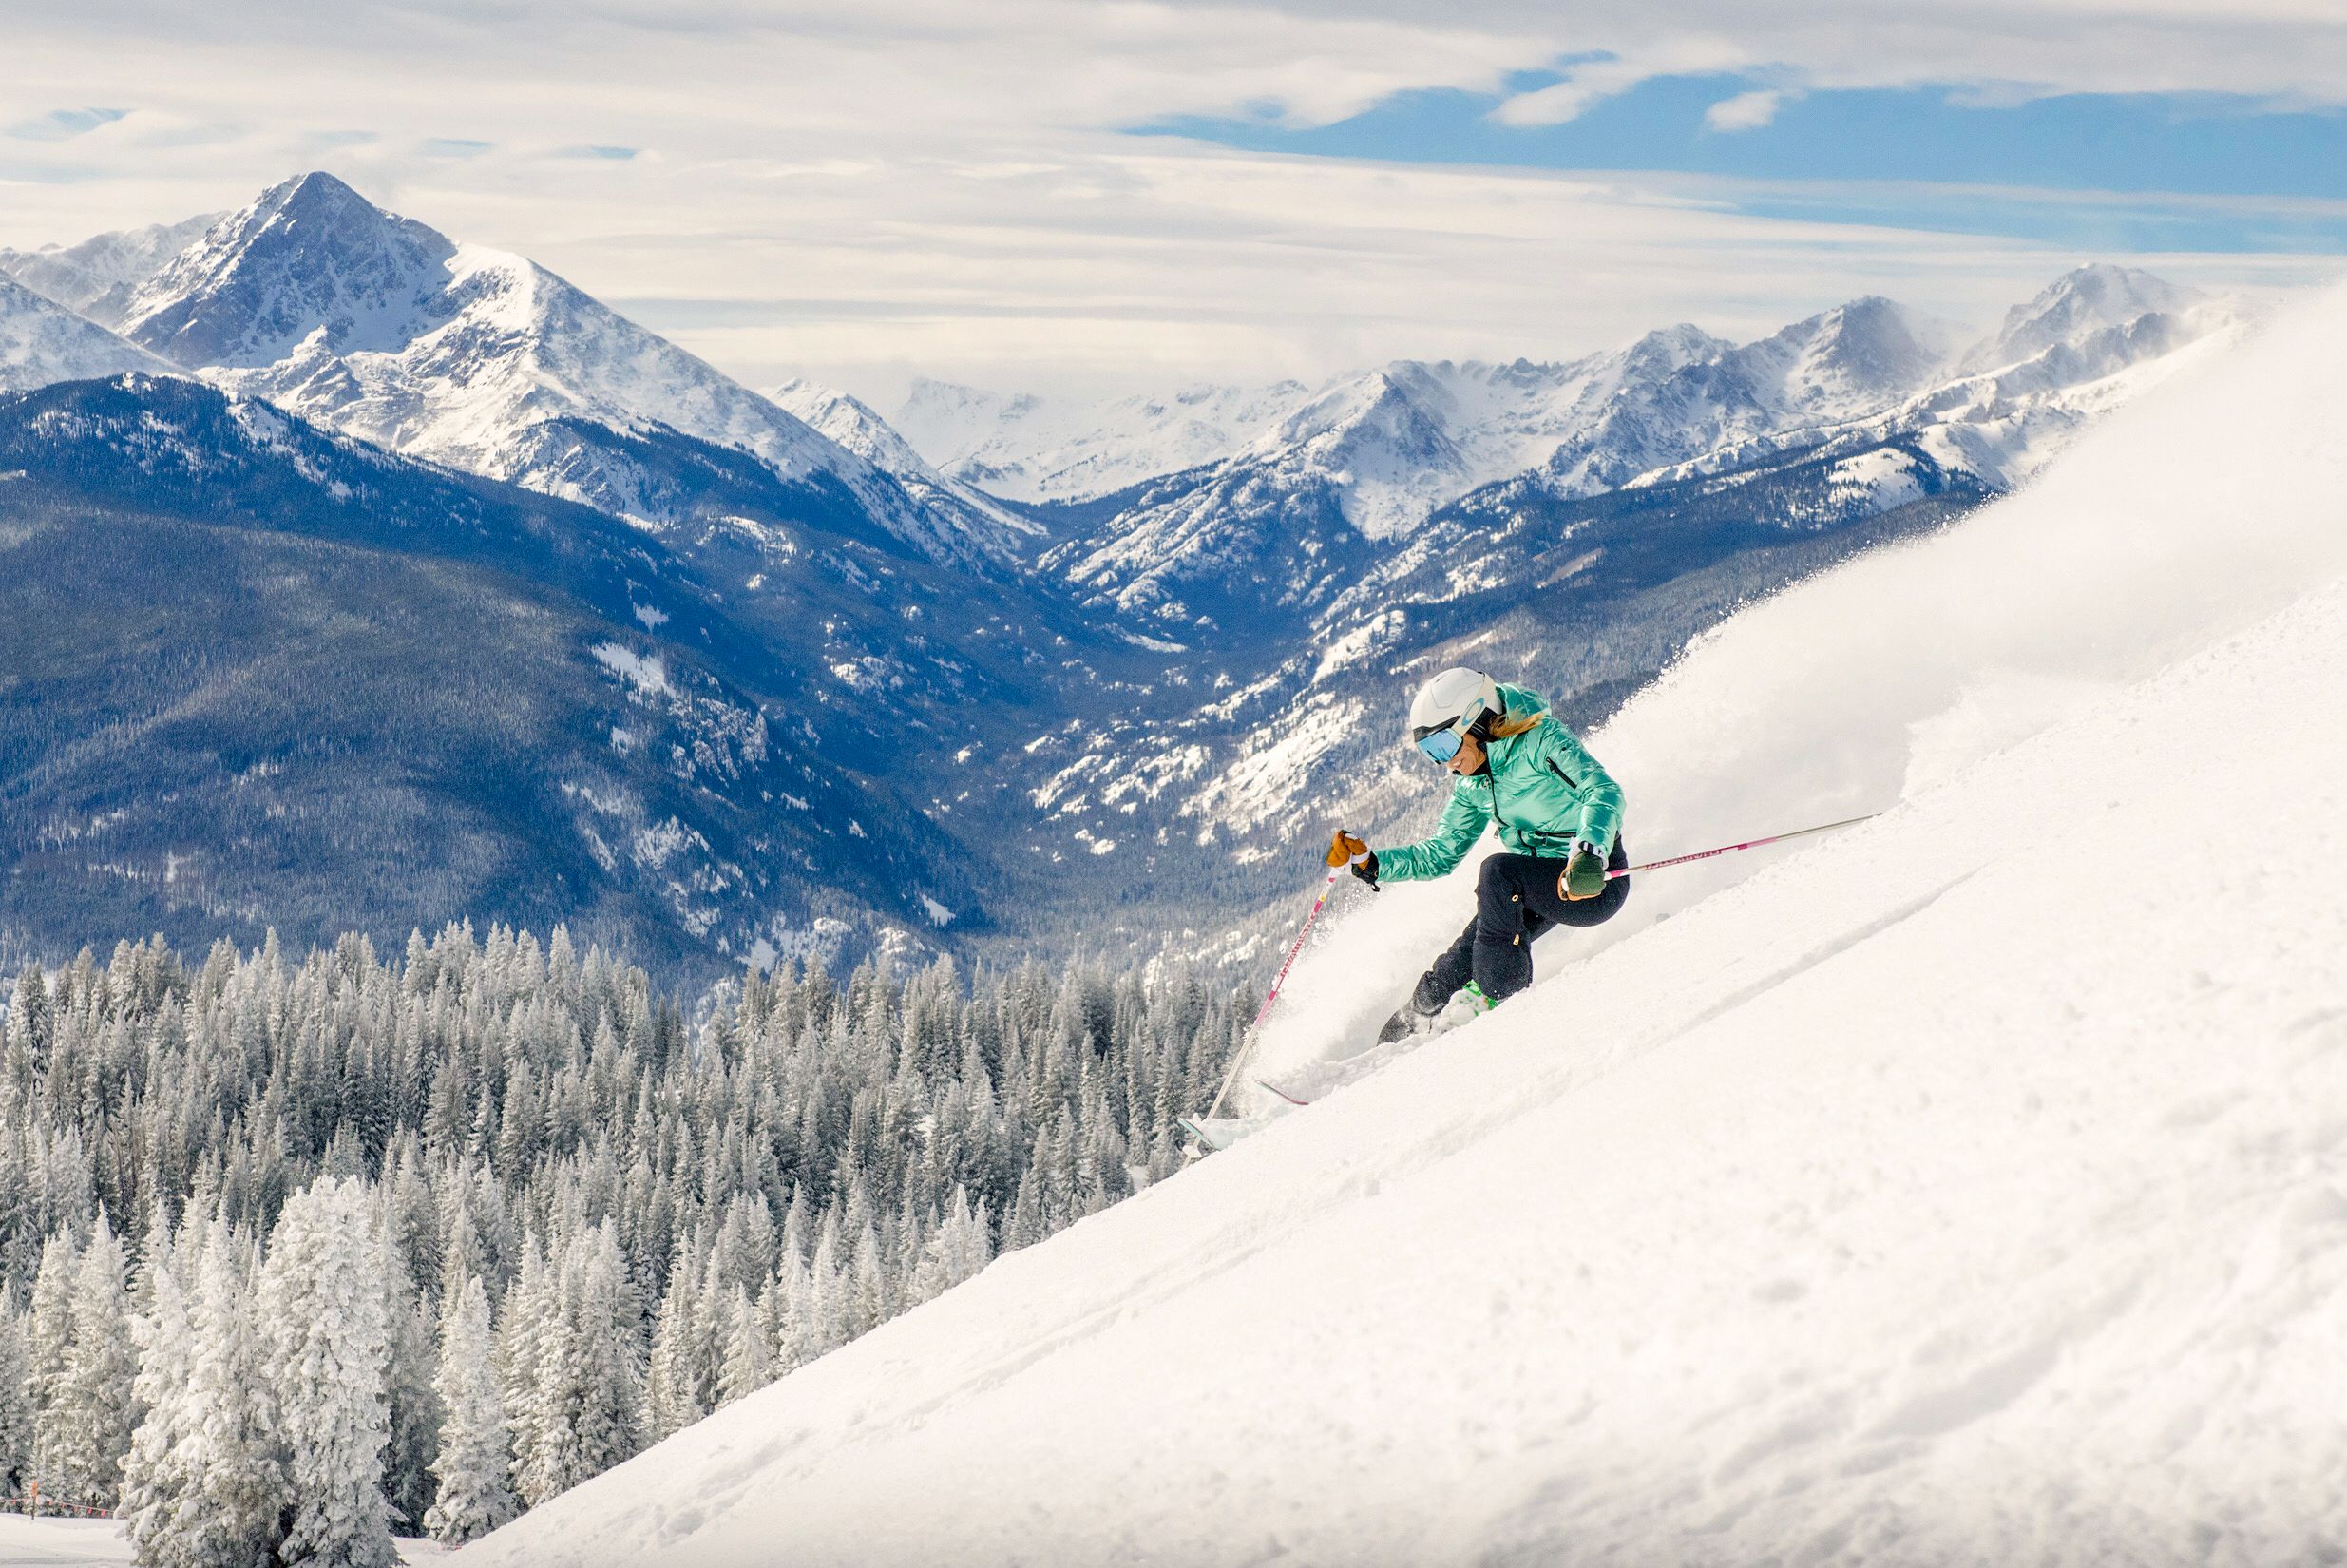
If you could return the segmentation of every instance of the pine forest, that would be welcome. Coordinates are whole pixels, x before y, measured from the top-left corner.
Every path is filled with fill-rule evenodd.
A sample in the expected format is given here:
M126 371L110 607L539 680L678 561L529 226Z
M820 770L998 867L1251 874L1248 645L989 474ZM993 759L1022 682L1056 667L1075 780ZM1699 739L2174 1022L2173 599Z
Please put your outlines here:
M1099 963L962 973L948 960L910 974L870 959L846 980L790 965L722 985L689 1017L641 971L568 939L457 926L387 962L360 936L302 957L219 945L197 966L156 940L16 977L0 1031L0 1496L115 1511L150 1568L246 1568L273 1561L389 1565L393 1533L467 1541L1174 1169L1183 1158L1175 1119L1208 1101L1250 1016L1250 998L1190 971L1113 972Z

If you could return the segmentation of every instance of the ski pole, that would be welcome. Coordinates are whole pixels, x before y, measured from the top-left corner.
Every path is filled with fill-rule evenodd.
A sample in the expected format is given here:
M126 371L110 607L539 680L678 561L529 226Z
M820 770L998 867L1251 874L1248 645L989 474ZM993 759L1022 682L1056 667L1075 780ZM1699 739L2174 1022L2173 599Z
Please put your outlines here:
M1214 1118L1228 1094L1255 1038L1269 1015L1292 966L1319 915L1336 886L1344 867L1330 869L1323 889L1311 908L1263 1003L1246 1039L1234 1053L1231 1063L1214 1100L1206 1114L1208 1119Z
M1801 836L1832 831L1872 819L1881 813L1876 813L1833 823L1784 832L1770 836L1607 871L1608 881L1635 872L1679 865L1707 859L1731 852L1764 846Z

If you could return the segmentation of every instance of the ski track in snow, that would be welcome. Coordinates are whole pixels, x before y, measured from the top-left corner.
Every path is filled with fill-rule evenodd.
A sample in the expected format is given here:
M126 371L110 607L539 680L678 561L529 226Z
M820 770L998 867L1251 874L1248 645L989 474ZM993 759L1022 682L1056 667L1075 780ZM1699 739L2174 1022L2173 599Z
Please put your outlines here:
M2347 1448L2347 589L2346 292L2119 415L2030 490L1917 547L1866 558L1738 616L1595 738L1630 789L1631 848L1647 856L1887 806L1884 817L1838 835L1644 878L1623 919L1542 944L1539 987L798 1372L468 1549L479 1564L828 1564L2280 1562L2323 1560L2347 1522L2336 1483ZM1367 900L1300 966L1262 1067L1303 1064L1362 1036L1468 906L1462 875Z

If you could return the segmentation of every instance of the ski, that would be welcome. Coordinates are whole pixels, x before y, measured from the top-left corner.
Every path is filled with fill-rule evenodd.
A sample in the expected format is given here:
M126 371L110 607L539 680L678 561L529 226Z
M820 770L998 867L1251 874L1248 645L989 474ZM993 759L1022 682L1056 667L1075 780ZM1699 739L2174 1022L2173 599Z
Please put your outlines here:
M1308 1105L1311 1101L1298 1098L1267 1080L1256 1079L1258 1086L1271 1093L1291 1105L1301 1107Z

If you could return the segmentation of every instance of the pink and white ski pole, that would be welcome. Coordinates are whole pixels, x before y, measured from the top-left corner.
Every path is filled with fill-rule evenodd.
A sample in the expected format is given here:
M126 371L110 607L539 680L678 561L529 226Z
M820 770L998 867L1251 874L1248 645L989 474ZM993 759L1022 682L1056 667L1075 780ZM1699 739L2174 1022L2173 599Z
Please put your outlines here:
M1801 836L1832 831L1872 819L1882 813L1877 813L1828 824L1793 831L1745 842L1610 870L1606 873L1609 880L1642 871L1699 861L1740 851L1769 845Z
M1233 1054L1231 1063L1214 1100L1205 1115L1209 1120L1215 1117L1251 1046L1254 1038L1267 1019L1302 947L1345 868L1338 867L1330 870L1324 885L1260 1007L1247 1039Z

